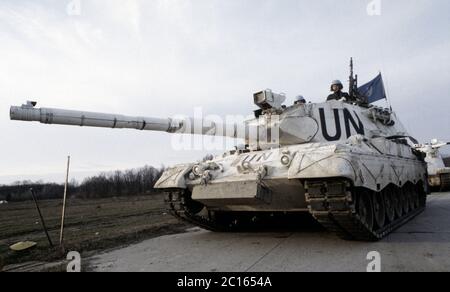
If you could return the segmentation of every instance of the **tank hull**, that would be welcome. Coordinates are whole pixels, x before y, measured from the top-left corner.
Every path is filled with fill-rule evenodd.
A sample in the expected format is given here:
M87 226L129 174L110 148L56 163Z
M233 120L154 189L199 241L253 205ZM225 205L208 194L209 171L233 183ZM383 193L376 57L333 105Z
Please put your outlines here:
M203 173L192 174L192 170L200 164L195 164L176 166L165 173L155 187L165 190L168 194L166 201L171 212L179 218L212 230L234 230L239 228L239 221L248 221L243 225L248 226L250 221L269 214L308 213L326 228L344 238L360 240L376 240L380 239L421 212L425 206L427 177L426 164L413 154L407 145L399 145L384 139L370 141L353 137L345 143L319 143L286 147L280 149L225 155L201 166ZM360 221L360 199L365 197L370 213L383 212L378 223L372 218L368 224ZM392 202L397 202L403 212L392 215ZM375 209L373 205L377 200L385 207ZM341 218L341 224L332 218ZM389 205L389 214L385 205Z

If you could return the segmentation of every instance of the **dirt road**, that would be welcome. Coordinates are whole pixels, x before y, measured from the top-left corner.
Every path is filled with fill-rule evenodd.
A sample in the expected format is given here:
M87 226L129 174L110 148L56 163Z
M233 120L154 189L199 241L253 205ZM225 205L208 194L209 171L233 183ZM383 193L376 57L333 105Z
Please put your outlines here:
M353 242L343 241L328 233L318 230L317 231L268 233L214 233L195 228L188 233L158 237L121 249L98 255L87 260L91 269L95 271L178 271L182 272L203 271L222 271L226 272L261 271L365 271L369 262L366 258L369 251L378 251L381 256L381 271L450 271L450 193L436 194L429 197L427 211L382 241L375 243Z

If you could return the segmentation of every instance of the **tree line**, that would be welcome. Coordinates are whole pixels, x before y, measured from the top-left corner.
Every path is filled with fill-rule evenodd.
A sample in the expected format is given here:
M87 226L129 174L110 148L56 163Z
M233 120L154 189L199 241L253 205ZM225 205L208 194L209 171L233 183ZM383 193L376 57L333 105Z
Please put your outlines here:
M150 166L146 166L141 168L99 174L85 179L80 183L72 179L68 186L68 191L69 197L86 199L95 198L103 198L121 196L133 196L147 194L153 194L157 192L154 188L155 183L159 180L164 170L163 166L160 170ZM39 199L59 199L63 197L64 185L62 184L26 181L18 182L11 185L4 186L0 185L0 200L13 201L23 201L31 199L30 190L31 187ZM446 166L450 166L450 156L444 159ZM204 160L211 159L207 156Z
M157 169L150 166L146 166L141 168L107 173L103 173L85 179L80 183L72 179L68 186L68 195L73 198L80 198L84 199L97 198L103 198L119 196L132 196L156 193L154 186L164 170L163 168ZM32 188L39 199L58 199L63 197L64 184L25 181L24 181L5 186L0 186L0 200L13 201L23 201L31 199L30 190Z

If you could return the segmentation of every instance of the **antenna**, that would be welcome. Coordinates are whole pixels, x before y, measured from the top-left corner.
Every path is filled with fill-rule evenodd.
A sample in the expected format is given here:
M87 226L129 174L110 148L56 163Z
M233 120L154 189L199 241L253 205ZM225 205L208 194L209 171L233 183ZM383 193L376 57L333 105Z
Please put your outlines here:
M354 73L354 66L353 59L351 56L350 63L350 68L349 87L349 95L352 97L357 97L358 91L357 93L357 89L358 75L355 76Z
M353 86L354 81L353 74L354 74L353 69L353 59L351 56L350 63L350 69L349 86L349 95L352 96L353 94Z

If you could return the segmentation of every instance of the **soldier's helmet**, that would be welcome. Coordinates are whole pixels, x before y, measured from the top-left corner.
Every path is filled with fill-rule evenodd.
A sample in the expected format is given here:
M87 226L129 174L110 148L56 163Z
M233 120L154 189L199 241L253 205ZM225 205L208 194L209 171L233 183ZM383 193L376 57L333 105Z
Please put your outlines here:
M298 95L295 99L294 105L295 104L302 104L306 103L306 102L305 98L301 95Z
M333 80L330 87L330 90L333 91L333 87L334 85L338 85L341 90L343 89L343 85L341 81L339 80Z

